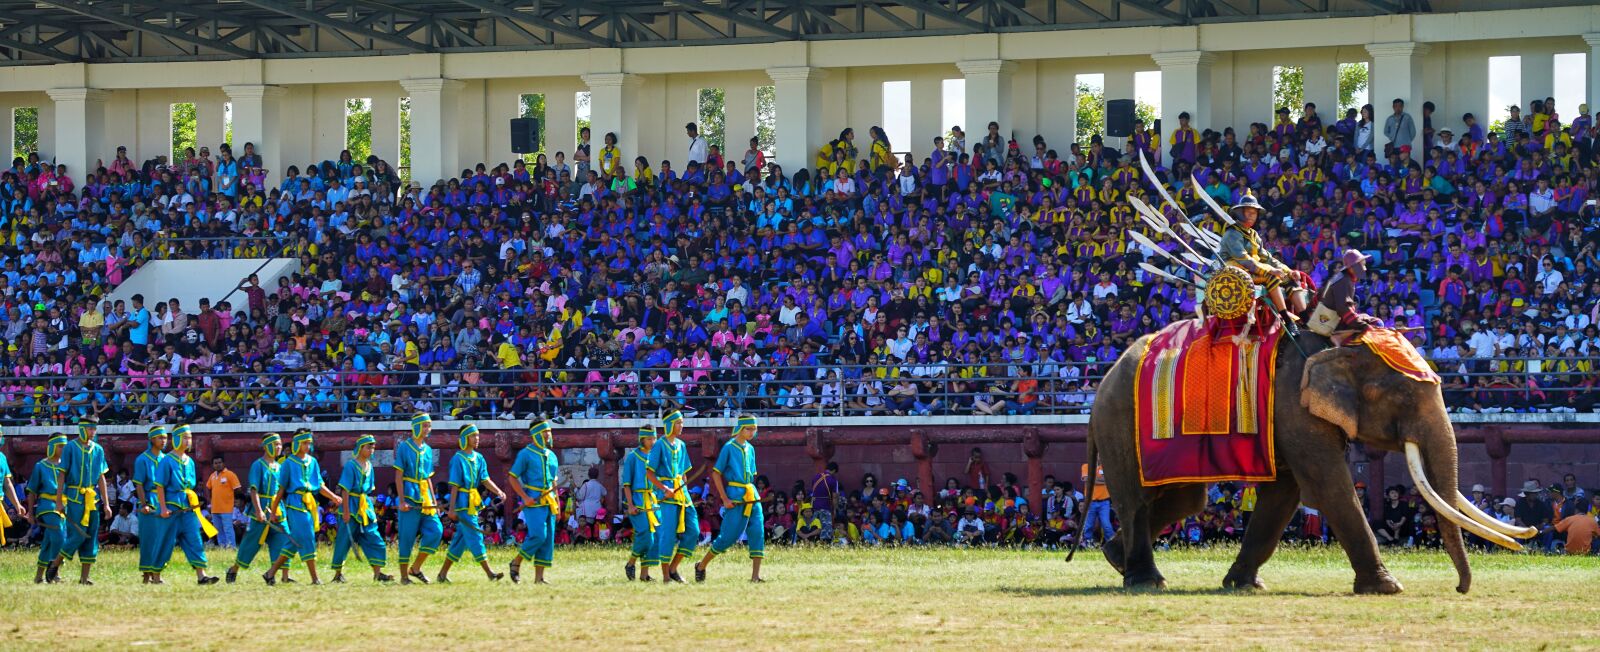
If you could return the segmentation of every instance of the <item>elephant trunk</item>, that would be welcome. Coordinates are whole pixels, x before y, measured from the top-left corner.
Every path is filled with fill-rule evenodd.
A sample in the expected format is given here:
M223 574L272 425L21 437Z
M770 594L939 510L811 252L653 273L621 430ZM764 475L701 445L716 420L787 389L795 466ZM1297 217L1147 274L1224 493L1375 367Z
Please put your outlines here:
M1453 429L1441 410L1437 419L1422 418L1416 421L1416 429L1404 438L1404 446L1409 470L1419 491L1436 512L1442 542L1458 574L1457 591L1464 594L1470 590L1471 573L1461 529L1466 528L1481 536L1486 533L1516 545L1503 535L1493 531L1455 509L1451 502L1435 491L1435 486L1442 488L1452 498L1458 491L1458 460Z

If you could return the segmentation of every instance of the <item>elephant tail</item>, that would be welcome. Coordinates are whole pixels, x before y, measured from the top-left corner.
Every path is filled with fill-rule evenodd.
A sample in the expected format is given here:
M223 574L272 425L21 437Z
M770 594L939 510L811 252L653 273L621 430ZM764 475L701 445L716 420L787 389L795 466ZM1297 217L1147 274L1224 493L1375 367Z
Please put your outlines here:
M1094 438L1090 436L1086 441L1088 477L1083 500L1079 501L1073 537L1073 543L1064 561L1070 563L1073 559L1075 554L1082 546L1088 506L1096 488L1098 476L1098 461Z

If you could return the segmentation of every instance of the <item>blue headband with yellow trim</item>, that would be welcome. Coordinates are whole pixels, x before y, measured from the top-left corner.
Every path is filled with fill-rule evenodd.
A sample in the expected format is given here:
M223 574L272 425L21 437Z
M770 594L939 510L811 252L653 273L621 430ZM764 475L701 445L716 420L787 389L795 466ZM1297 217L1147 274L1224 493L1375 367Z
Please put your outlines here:
M540 421L529 425L528 431L532 438L534 445L543 448L548 448L553 437L552 428L552 424L548 421Z
M469 423L461 427L458 434L458 448L465 450L468 445L468 439L473 435L479 434L479 430L477 426Z
M411 421L411 435L415 437L420 435L422 426L432 422L431 416L425 412L420 412L412 416Z
M649 425L639 427L637 434L639 438L656 437L657 433L654 427Z
M296 448L299 448L301 444L305 444L308 448L312 445L313 435L309 429L303 429L296 432L292 440L293 444Z
M98 419L94 417L82 417L77 420L77 431L80 438L88 438L88 431L89 429L98 427Z
M191 427L187 424L183 424L176 427L171 431L172 444L175 449L179 446L178 442L181 440L187 442L192 440Z
M147 439L154 439L160 437L167 437L169 434L167 428L163 425L156 425L149 428L147 435Z
M757 418L751 415L741 415L737 418L733 433L736 434L747 427L754 429L758 427ZM754 438L755 435L753 431L750 437Z
M370 434L365 434L359 437L355 445L355 450L359 451L362 447L370 444L376 447L376 440L374 436Z
M680 411L677 410L673 410L662 417L662 424L669 427L674 423L683 421L683 417Z
M68 439L65 435L57 434L51 437L47 442L47 456L54 455L63 446L67 443Z
M281 442L281 437L278 433L272 432L274 433L268 433L262 437L260 442L263 451L265 452L270 451L270 447L272 444Z

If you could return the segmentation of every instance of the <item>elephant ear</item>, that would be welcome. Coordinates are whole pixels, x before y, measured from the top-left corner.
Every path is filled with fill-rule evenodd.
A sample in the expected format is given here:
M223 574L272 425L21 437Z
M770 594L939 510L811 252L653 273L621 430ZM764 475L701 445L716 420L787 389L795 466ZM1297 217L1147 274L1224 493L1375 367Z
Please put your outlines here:
M1319 352L1309 357L1304 367L1301 385L1301 405L1314 415L1339 427L1350 440L1356 440L1358 431L1359 394L1354 371L1356 349L1337 347Z

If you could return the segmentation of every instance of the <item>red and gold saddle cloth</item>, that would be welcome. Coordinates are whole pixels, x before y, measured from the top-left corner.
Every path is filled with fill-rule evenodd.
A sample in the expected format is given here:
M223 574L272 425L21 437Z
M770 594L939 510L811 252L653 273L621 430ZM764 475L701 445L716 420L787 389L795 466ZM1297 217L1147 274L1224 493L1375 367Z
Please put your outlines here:
M1197 482L1242 481L1269 481L1275 479L1272 383L1281 328L1262 332L1252 328L1249 337L1236 344L1234 336L1240 325L1212 318L1178 321L1157 332L1138 364L1134 399L1141 481L1144 486Z
M1412 343L1399 331L1386 328L1370 328L1350 342L1350 344L1363 344L1393 369L1419 382L1439 384L1442 380Z

